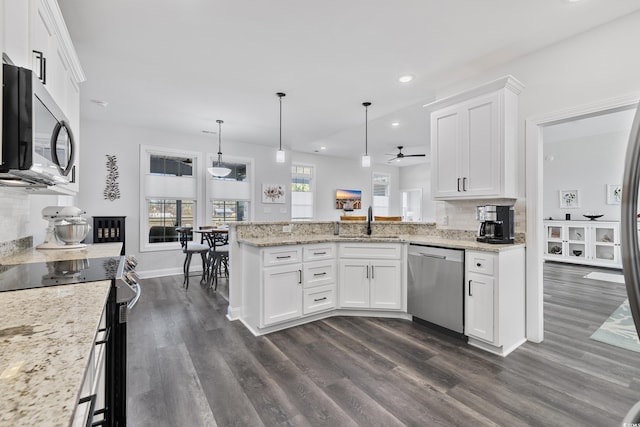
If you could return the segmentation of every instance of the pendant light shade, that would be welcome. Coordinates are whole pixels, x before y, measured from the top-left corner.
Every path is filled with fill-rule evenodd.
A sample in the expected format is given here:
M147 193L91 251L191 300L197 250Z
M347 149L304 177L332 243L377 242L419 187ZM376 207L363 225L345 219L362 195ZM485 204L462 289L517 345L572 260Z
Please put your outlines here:
M366 167L367 168L371 166L371 158L368 154L368 108L371 104L371 102L363 102L363 104L362 104L365 108L365 153L362 157L362 167Z
M217 177L224 177L230 174L231 170L230 168L225 167L222 161L221 142L221 124L224 122L221 120L217 120L219 127L218 136L219 134L219 143L218 154L217 152L218 157L217 161L213 167L209 167L207 170L212 176Z
M282 148L282 98L287 95L286 94L281 92L279 92L275 94L279 97L280 111L280 128L279 149L276 155L276 162L279 163L284 163L285 161L285 153L283 149Z

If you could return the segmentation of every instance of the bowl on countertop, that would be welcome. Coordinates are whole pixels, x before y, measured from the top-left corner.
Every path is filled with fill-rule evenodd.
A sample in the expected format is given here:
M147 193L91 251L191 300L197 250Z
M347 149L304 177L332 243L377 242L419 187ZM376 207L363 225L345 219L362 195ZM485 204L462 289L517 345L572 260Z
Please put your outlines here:
M574 250L572 251L574 255L575 256L581 256L583 251L581 250Z
M85 222L77 222L73 223L61 222L54 225L55 233L56 237L67 245L76 245L85 239L90 229L89 223Z
M585 213L587 214L583 214L583 216L590 219L591 220L595 220L595 219L603 217L605 215L598 213Z

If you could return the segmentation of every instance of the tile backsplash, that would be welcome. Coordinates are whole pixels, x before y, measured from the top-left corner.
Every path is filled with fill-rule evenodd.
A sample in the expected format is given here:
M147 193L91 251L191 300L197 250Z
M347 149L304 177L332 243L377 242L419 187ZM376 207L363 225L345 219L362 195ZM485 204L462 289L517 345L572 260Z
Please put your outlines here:
M477 231L479 223L476 219L476 206L495 204L496 205L513 205L515 210L515 233L526 233L526 214L525 210L526 206L524 199L487 199L485 200L436 201L436 214L437 228L445 230L462 230Z

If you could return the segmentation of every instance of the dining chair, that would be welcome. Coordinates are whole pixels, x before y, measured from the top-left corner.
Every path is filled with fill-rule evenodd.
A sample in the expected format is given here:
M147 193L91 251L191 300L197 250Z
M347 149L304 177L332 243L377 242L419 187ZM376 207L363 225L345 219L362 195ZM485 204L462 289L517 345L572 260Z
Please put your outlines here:
M201 243L196 243L192 241L193 237L193 229L190 227L177 227L176 230L179 235L180 242L185 258L183 266L183 272L184 276L183 283L185 290L188 289L189 283L189 270L191 261L193 254L200 254L202 261L202 272L201 283L205 281L208 270L208 262L209 264L208 256L210 249L209 245Z

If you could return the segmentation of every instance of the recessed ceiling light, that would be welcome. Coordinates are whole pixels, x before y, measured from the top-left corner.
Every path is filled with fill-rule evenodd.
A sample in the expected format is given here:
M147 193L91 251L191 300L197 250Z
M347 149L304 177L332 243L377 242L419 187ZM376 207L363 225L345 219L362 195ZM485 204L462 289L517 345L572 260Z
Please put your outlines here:
M565 0L571 3L577 2L581 0Z
M414 76L409 74L405 75L403 75L398 78L398 81L401 83L406 83L411 82L414 78Z
M325 146L321 146L320 149L321 150L326 150L326 147Z
M397 127L401 124L398 122L393 122L392 121L391 126L396 127Z

